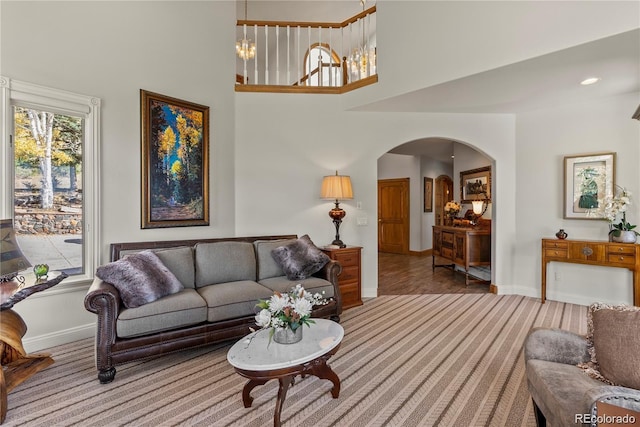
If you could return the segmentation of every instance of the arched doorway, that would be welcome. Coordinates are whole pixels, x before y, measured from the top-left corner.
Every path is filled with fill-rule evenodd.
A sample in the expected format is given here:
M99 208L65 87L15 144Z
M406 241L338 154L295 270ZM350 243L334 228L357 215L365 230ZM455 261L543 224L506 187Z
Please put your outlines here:
M490 285L471 283L467 286L465 282L465 276L448 269L434 269L432 260L433 236L433 226L444 224L444 205L451 200L461 202L460 181L460 172L485 166L493 166L493 160L470 145L460 142L443 138L426 138L399 145L381 156L378 160L378 181L388 179L407 179L410 184L410 249L408 255L402 255L378 252L378 295L391 294L448 293L485 293L491 290ZM433 211L424 210L424 198L427 193L423 187L429 180L424 178L433 178ZM470 202L463 204L460 217L473 208ZM482 272L482 279L491 278L491 268L486 268ZM491 216L491 208L487 212Z

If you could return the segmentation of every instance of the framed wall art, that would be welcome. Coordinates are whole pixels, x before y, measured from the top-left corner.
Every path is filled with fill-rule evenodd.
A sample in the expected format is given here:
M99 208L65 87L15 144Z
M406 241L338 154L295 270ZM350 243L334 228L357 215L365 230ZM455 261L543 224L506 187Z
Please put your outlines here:
M615 153L598 153L564 157L564 219L603 219L602 205L604 198L613 196L615 181Z
M423 186L424 194L424 212L433 212L433 178L424 177L424 188Z
M484 167L460 172L460 180L461 202L464 203L470 203L475 200L491 200L491 166Z
M187 226L203 226L209 224L209 196L208 192L209 176L209 107L142 90L140 90L141 116L141 156L142 182L141 225L142 229Z

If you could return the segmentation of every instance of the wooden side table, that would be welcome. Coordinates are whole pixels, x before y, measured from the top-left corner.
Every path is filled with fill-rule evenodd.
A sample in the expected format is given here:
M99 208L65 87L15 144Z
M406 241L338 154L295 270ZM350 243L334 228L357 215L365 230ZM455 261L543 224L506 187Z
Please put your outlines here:
M342 297L343 309L346 309L357 306L362 305L361 292L361 253L362 247L356 246L348 246L344 248L331 248L329 247L321 248L331 259L339 262L342 267L342 271L338 278L339 287Z
M27 354L22 343L22 338L27 331L27 327L23 319L12 309L13 305L32 294L49 288L58 284L68 276L66 273L53 272L49 274L51 279L35 281L31 285L19 286L17 282L0 283L0 394L0 424L5 421L7 410L7 397L9 392L35 374L55 362L48 353Z

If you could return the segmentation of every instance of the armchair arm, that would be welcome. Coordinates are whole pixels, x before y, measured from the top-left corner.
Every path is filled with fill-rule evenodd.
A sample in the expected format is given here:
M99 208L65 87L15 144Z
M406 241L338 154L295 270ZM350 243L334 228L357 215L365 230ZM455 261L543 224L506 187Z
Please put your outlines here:
M333 284L334 292L334 298L337 304L337 315L340 315L342 312L342 298L340 290L338 283L338 276L342 271L342 267L340 263L334 260L330 260L322 269L313 275L313 276L321 278L326 280Z
M591 404L591 413L594 418L597 414L597 402L601 401L637 412L640 412L640 390L619 386L612 386L604 385L590 389L585 392L585 397Z
M524 349L525 360L535 359L567 364L576 365L590 360L590 356L587 349L587 342L585 337L566 330L547 328L533 328L529 333L525 340Z

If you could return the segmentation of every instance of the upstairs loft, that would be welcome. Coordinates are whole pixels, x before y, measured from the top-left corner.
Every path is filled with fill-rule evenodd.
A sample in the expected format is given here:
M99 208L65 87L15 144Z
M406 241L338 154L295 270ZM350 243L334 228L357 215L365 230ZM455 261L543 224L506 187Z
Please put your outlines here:
M246 2L245 6L245 20L237 20L236 67L236 92L322 93L331 94L343 93L377 82L376 13L376 5L365 10L363 1L363 11L345 21L335 23L246 20Z

